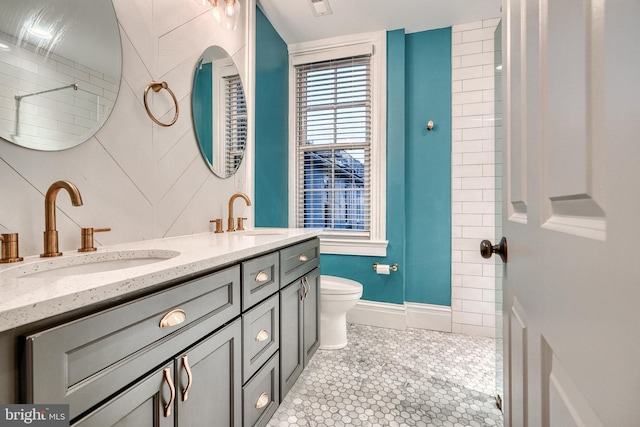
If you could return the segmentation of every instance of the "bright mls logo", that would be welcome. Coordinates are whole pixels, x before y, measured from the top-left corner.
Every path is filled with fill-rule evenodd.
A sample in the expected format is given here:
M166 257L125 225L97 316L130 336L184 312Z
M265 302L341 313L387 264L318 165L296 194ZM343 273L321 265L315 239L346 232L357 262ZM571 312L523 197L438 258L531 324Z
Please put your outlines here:
M69 427L69 405L65 404L39 405L33 404L11 404L7 405L0 405L0 427L34 426L41 427Z

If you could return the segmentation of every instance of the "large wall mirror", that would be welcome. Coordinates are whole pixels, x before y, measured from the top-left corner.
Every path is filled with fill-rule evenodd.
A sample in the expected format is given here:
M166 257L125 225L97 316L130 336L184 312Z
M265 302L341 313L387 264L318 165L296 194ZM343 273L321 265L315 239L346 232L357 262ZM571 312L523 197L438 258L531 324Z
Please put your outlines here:
M237 68L232 59L224 49L218 46L212 46L207 48L197 62L193 80L192 101L192 109L194 128L202 156L214 173L221 178L227 178L233 175L241 164L245 151L247 136L247 115L246 104L242 82Z
M0 136L8 141L28 148L49 151L67 149L86 141L100 129L111 113L120 87L122 56L118 24L111 0L0 0Z

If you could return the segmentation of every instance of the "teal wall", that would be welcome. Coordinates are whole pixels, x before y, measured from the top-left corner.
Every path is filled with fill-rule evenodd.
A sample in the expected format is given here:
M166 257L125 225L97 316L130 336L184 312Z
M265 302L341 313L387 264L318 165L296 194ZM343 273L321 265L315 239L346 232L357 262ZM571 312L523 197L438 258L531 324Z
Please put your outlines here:
M405 164L406 194L406 223L407 231L405 267L407 271L405 297L406 301L436 304L449 306L451 302L451 104L451 28L409 34L406 38L406 160ZM426 123L432 119L436 125L433 131L426 131Z
M287 46L258 7L256 17L256 88L255 97L256 101L255 146L255 226L288 227L288 54Z
M451 32L449 28L405 35L404 29L387 32L387 238L389 242L386 258L337 255L321 255L321 273L350 278L364 283L363 299L390 303L417 302L450 306L451 277ZM256 226L287 226L287 94L288 62L286 46L259 10L257 16L256 101ZM399 272L378 276L371 267L375 261L387 264L399 263ZM425 123L432 119L436 124L434 131L427 133Z

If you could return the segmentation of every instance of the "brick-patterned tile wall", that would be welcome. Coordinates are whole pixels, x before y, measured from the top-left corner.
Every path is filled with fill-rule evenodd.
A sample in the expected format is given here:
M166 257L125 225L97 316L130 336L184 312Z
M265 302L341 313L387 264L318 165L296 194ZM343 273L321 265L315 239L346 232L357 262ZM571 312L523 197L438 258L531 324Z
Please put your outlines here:
M486 261L479 254L479 244L482 239L495 240L496 204L496 172L501 170L496 163L494 120L495 99L494 92L494 34L499 18L452 26L452 260L452 332L495 337L495 302L496 298L495 281L495 258Z

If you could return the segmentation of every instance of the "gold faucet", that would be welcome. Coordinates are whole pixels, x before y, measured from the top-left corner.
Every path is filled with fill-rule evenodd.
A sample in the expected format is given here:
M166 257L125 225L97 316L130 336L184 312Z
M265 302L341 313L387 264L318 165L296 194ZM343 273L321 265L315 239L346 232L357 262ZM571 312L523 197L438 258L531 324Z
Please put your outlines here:
M69 193L73 206L80 206L83 204L81 196L77 187L72 183L66 180L62 180L53 183L49 188L45 196L45 220L44 243L44 253L39 256L44 257L50 257L61 256L62 254L58 249L58 233L56 229L56 198L60 189L64 189Z
M235 231L234 223L233 210L233 204L236 198L241 198L245 200L247 206L251 206L251 202L248 196L243 193L237 193L232 195L229 201L229 210L228 227L227 232L231 232Z

